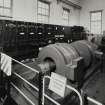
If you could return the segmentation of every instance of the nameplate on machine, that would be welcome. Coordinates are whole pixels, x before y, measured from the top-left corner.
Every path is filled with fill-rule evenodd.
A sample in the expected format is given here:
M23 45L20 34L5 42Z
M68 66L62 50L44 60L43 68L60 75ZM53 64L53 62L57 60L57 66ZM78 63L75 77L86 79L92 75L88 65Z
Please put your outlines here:
M52 72L51 77L49 85L49 89L55 93L62 97L64 97L66 85L67 79L64 77L58 74L54 73L53 74Z

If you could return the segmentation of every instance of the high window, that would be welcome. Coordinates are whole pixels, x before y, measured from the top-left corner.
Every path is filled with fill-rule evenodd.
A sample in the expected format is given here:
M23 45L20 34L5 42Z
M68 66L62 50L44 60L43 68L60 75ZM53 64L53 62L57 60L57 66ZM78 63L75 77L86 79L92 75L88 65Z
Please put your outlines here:
M65 8L63 8L63 23L64 25L68 25L69 24L69 20L70 10Z
M91 15L90 20L91 33L96 34L101 34L102 30L102 11L93 11L91 12L90 13L90 17Z
M49 21L50 6L49 3L39 0L38 1L38 22L41 23L48 23Z
M12 17L12 0L0 0L0 17Z

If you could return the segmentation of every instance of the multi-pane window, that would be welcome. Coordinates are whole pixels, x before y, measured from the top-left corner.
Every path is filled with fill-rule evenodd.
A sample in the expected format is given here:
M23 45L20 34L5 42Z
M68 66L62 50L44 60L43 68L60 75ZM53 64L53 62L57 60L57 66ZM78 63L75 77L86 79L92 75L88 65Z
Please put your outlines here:
M68 25L69 24L69 20L70 10L65 8L63 8L63 24Z
M12 0L0 0L0 16L3 17L12 17Z
M38 22L41 23L48 23L49 21L49 16L50 8L49 3L42 1L38 0Z
M97 11L93 12L90 12L91 18L90 23L91 29L91 33L96 34L101 34L102 28L102 11Z

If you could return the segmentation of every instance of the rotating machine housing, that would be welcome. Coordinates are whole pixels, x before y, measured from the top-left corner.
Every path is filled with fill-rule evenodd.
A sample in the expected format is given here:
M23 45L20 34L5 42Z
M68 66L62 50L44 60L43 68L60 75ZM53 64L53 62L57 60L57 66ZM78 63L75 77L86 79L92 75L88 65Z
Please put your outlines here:
M68 80L79 82L79 81L83 80L83 79L85 76L88 70L89 69L95 66L97 66L96 62L97 62L97 54L99 55L98 57L100 57L101 54L102 56L102 53L97 53L97 47L96 45L90 42L83 40L79 41L77 41L70 44L62 43L58 43L50 45L46 47L41 50L38 56L38 62L41 69L41 70L46 71L55 72L63 76L67 77Z

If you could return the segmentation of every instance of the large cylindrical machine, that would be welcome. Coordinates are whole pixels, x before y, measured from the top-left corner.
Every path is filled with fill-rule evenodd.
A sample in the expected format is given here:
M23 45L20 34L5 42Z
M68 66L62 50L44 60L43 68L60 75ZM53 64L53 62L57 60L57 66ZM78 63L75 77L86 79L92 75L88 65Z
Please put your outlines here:
M65 69L68 65L72 67L75 63L73 62L79 59L78 58L82 57L84 60L84 64L81 66L84 66L86 68L90 66L95 60L94 61L95 57L95 52L97 48L97 46L90 42L83 40L75 42L74 42L70 44L62 43L58 43L50 45L46 47L41 50L38 56L38 59L39 63L43 63L44 61L44 66L46 63L47 67L46 68L52 71L67 77L69 79L74 79L72 78L71 78L71 74L74 75L73 71L72 69L65 70L67 69ZM67 71L69 70L69 72Z
M31 63L25 63L29 66L36 69L36 70L40 71L41 74L36 74L32 72L30 74L28 73L22 73L22 77L30 76L29 80L28 81L38 87L39 86L42 88L40 85L43 84L40 82L42 82L41 80L39 81L40 76L47 75L45 74L50 75L51 72L54 72L66 77L67 79L67 84L79 89L84 89L85 85L86 87L87 85L86 79L87 80L89 76L93 76L90 74L94 74L96 70L97 65L101 66L101 62L100 64L101 59L98 59L98 57L96 57L98 52L97 50L97 46L94 44L85 40L80 40L82 41L77 41L70 44L64 43L58 43L49 45L45 47L40 51L38 56L37 61L29 62ZM45 84L44 82L45 88L46 89L44 89L46 93L47 94L53 98L58 102L63 103L60 105L71 105L69 104L75 105L73 104L78 105L77 103L79 103L79 100L76 94L70 90L66 88L64 96L64 98L62 98L58 95L57 94L52 92L53 91L49 91L49 79L47 82L47 79ZM32 95L33 92L34 98L37 97L38 97L36 91L25 83L24 84L24 88L29 91ZM29 70L19 65L18 65L13 69L16 71L23 70L23 68L25 72ZM53 105L52 103L47 100L45 100L46 105L50 105L49 104ZM86 81L86 85L85 83Z

